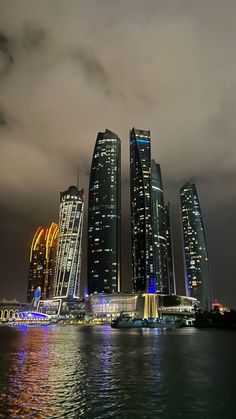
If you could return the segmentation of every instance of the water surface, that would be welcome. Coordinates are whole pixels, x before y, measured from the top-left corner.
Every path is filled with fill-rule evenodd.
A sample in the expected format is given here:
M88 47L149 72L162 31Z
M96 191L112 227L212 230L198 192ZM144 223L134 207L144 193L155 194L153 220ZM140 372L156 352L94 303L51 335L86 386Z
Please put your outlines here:
M106 326L89 327L81 326L21 327L20 328L0 327L0 418L73 418L104 419L108 418L135 419L153 418L158 419L219 419L236 419L235 387L236 381L236 332L216 330L200 330L189 328L160 333L156 330L116 330Z

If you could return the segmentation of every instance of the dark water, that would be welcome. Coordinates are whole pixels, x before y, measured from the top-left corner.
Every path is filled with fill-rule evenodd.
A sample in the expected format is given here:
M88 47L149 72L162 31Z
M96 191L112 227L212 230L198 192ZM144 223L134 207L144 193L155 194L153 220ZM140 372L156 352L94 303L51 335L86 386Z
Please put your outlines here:
M183 329L162 333L155 330L114 330L109 327L52 326L43 328L15 328L0 327L0 418L120 418L135 419L139 418L176 419L180 418L227 419L236 418L236 332Z

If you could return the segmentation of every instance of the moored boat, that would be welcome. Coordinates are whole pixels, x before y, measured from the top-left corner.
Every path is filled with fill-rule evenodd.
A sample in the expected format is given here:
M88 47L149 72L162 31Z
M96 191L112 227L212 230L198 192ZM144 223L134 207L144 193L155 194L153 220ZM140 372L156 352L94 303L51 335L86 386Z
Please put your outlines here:
M111 323L111 327L114 328L139 328L148 327L148 325L147 321L140 318L135 318L129 317L123 316L125 317L120 316L112 321Z
M50 317L44 313L34 312L26 311L28 312L20 312L18 317L13 321L8 323L11 326L46 326L52 323Z
M129 316L125 315L120 315L118 318L114 319L111 323L111 327L114 328L152 328L165 330L170 329L175 329L176 327L176 323L172 321L167 321L160 319L156 319L152 318L148 319L143 319Z
M195 318L187 318L183 319L181 323L181 327L195 327Z

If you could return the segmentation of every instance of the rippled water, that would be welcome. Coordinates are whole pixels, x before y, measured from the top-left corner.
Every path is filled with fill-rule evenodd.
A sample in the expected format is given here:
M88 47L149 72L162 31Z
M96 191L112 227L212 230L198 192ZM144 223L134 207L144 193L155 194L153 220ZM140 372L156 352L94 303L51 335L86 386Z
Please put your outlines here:
M236 380L236 332L183 329L162 333L155 330L115 330L107 326L94 327L76 326L49 326L51 327L19 328L0 327L0 418L109 418L136 419L142 418L173 419L177 418L230 419L236 418L235 388Z

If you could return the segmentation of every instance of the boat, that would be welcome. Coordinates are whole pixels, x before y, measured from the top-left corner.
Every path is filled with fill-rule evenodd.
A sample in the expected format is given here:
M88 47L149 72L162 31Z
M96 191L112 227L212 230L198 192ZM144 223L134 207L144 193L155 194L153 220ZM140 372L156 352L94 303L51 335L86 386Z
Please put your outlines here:
M120 316L115 319L111 322L111 327L114 328L152 328L165 330L170 329L175 329L177 324L173 321L168 321L161 319L157 318L157 319L152 318L144 319L139 318L121 314Z
M19 313L18 317L14 319L15 320L8 323L11 326L46 326L52 323L52 322L49 316L43 313L28 311L26 312L19 312Z
M148 322L148 327L151 328L156 328L164 330L171 330L175 329L180 326L179 325L176 321L172 320L160 319L161 318L154 319L152 318L147 320Z
M112 321L111 323L111 327L114 328L139 328L148 327L148 325L147 320L139 318L135 318L124 316L120 316Z
M181 323L181 327L195 327L195 318L184 318Z

